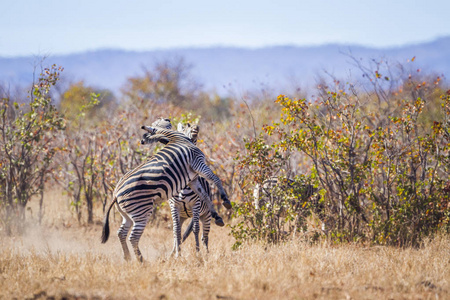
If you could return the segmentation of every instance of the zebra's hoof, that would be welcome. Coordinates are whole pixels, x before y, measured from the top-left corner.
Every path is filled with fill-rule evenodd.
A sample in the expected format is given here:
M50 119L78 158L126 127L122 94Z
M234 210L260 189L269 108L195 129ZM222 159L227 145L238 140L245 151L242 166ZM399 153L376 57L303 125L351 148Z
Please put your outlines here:
M228 200L226 202L225 200L222 204L225 208L230 209L232 208L231 202Z
M223 219L219 217L216 219L215 220L215 224L218 226L223 227L225 225Z

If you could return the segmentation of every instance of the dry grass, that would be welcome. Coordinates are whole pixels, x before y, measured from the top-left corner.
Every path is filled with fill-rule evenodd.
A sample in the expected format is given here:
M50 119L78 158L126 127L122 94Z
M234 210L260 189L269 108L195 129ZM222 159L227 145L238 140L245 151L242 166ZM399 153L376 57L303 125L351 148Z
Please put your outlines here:
M123 261L120 244L114 234L107 244L100 244L101 225L88 226L78 225L67 209L63 209L57 195L50 195L47 202L54 204L46 209L46 224L30 226L26 235L19 237L3 237L0 249L0 299L47 298L65 299L84 298L113 299L307 299L311 298L330 299L450 299L450 237L441 237L429 242L422 249L400 249L388 247L366 247L355 245L308 245L297 240L280 246L268 247L258 244L248 245L238 251L230 251L233 240L228 234L228 228L212 227L210 253L195 254L192 237L183 247L182 257L177 259L167 257L172 245L171 230L166 226L147 228L141 241L141 249L146 260L144 264ZM111 225L113 232L119 227L119 217Z

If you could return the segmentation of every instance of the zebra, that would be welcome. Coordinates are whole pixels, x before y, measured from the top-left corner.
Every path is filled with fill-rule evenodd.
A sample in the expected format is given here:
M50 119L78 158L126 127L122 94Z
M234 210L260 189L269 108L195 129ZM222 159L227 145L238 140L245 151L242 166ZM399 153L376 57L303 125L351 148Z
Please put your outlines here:
M185 241L193 230L196 244L196 251L199 251L199 219L202 224L202 240L207 252L208 252L208 245L209 235L212 213L205 201L200 200L198 196L190 189L186 188L177 196L171 199L170 204L173 219L174 247L173 245L172 256L175 252L177 257L180 250L180 244ZM207 193L211 196L211 189L209 184L203 177L199 177L200 184L204 187ZM192 219L185 231L181 241L181 228L185 220L192 217Z
M223 204L227 209L231 209L231 204L220 180L205 163L205 156L192 142L185 134L178 132L158 127L142 126L147 132L140 143L145 144L152 141L161 140L167 141L167 145L156 153L150 160L145 162L126 174L120 179L113 192L113 199L106 212L103 226L101 242L106 243L109 237L109 214L114 203L124 219L118 231L118 236L122 246L125 260L130 260L130 253L126 243L127 234L132 228L129 238L137 259L142 262L143 258L138 246L140 238L153 211L155 201L160 200L164 201L179 194L184 187L189 186L204 202L209 203L207 193L200 183L198 176L201 176L215 184L219 190Z
M202 223L202 240L205 246L207 253L208 251L208 240L210 228L211 218L214 217L216 225L220 226L224 226L224 222L214 209L210 210L208 203L201 200L198 195L193 192L188 186L176 196L169 199L173 224L174 246L173 245L172 256L175 252L178 258L181 243L184 242L191 232L194 232L196 244L196 250L199 251L199 218ZM177 130L182 132L190 138L194 144L196 144L199 130L197 125L191 126L188 122L185 127L179 122ZM151 126L158 126L168 129L173 128L169 119L160 118L159 120L154 122ZM210 199L212 198L210 185L204 178L199 177L200 183L206 191ZM184 221L191 217L192 219L185 232L183 235L183 239L181 241L181 229ZM160 141L164 143L166 141Z
M205 246L207 253L208 251L208 239L210 228L211 218L214 217L216 225L224 226L223 220L219 217L214 209L209 209L209 204L204 201L188 187L182 190L181 193L169 200L173 222L174 246L173 244L172 256L175 252L178 257L181 243L185 241L189 235L193 230L196 243L196 250L199 251L199 218L202 223L202 240ZM196 125L192 126L188 123L185 127L180 123L178 126L178 131L183 132L189 136L190 136L194 144L196 144L199 129ZM200 177L199 178L200 183L206 191L210 199L212 198L211 189L209 184L204 178ZM185 232L181 241L181 229L185 220L192 217L192 219ZM188 129L193 128L192 131Z
M208 196L208 201L202 204L201 207L205 206L209 206L208 212L210 213L211 217L215 219L215 224L221 227L225 225L222 218L219 216L212 205L212 200L211 202L212 195L210 192L210 187L208 181L203 179L199 181L207 192ZM180 201L180 196L183 200L184 204L188 204L189 209L192 209L197 200L204 201L199 196L188 187L187 187L176 197L172 197L171 199L174 204ZM191 140L196 146L199 130L199 126L195 125L191 126L188 122L186 126L182 125L184 124L179 123L177 128L178 132L181 132L191 139ZM169 129L173 128L170 119L159 117L161 118L153 123L152 122L152 126ZM166 145L168 141L163 138L155 138L152 136L144 136L144 140L141 142L147 144L149 143L160 142ZM188 228L192 229L192 223ZM189 233L185 232L188 237ZM185 196L181 196L182 193ZM197 247L198 249L198 242Z

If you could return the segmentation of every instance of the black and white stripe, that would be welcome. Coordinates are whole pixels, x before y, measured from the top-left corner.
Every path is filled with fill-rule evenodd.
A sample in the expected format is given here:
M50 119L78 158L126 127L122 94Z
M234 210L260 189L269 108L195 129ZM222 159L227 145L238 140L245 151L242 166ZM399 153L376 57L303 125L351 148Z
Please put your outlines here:
M197 252L199 249L199 219L202 223L202 240L208 252L208 239L211 222L211 217L214 217L216 224L220 226L224 226L223 221L214 209L209 209L212 204L211 199L211 190L208 182L204 178L200 177L199 178L200 183L206 191L208 195L208 199L210 203L208 203L203 200L188 187L182 190L180 194L174 197L169 200L173 222L174 244L172 254L175 253L177 257L179 254L181 244L189 235L192 230L194 233ZM179 124L178 131L184 133L191 138L194 143L196 143L199 129L198 126L192 126L188 124L185 126ZM183 240L181 242L181 233L182 223L191 217L192 219L183 236Z
M142 256L138 246L139 241L145 227L152 213L155 202L167 200L178 195L188 185L204 202L209 203L208 194L200 183L198 176L201 176L215 184L218 188L225 207L231 209L231 204L220 180L205 163L205 156L192 142L185 134L178 132L157 127L142 126L148 131L141 143L155 142L159 139L167 142L166 146L155 154L151 159L124 175L116 186L113 195L113 200L108 209L105 218L102 236L102 244L109 239L109 213L114 203L124 219L118 231L118 236L123 248L125 259L130 259L130 254L126 242L127 235L131 227L131 232L129 238L137 258L142 262Z
M173 223L173 230L174 244L172 254L179 255L180 247L181 243L185 241L189 234L193 231L195 236L196 250L199 251L199 219L202 223L202 240L208 252L208 240L211 223L211 218L214 217L216 225L224 226L224 222L214 209L212 204L204 201L187 186L179 195L172 197L169 201ZM199 126L187 124L185 126L179 123L177 129L178 131L183 133L190 138L193 143L196 144L199 131ZM160 118L151 125L161 127L171 130L172 126L169 119ZM199 177L200 183L209 196L208 199L211 202L212 195L209 183L203 178ZM192 218L183 236L183 240L181 240L181 229L184 221L190 218ZM161 143L167 143L163 139ZM156 142L153 138L152 142Z
M202 240L208 252L208 239L212 215L216 212L211 212L208 203L202 200L190 189L186 188L176 197L170 198L170 204L173 221L174 244L172 253L178 254L180 250L180 244L185 241L192 231L194 232L197 252L199 249L199 230L200 232L199 219L202 224ZM204 187L209 196L211 197L211 190L207 181L203 178L199 177L200 184ZM192 218L184 234L181 242L181 228L185 220ZM222 220L221 226L224 225Z

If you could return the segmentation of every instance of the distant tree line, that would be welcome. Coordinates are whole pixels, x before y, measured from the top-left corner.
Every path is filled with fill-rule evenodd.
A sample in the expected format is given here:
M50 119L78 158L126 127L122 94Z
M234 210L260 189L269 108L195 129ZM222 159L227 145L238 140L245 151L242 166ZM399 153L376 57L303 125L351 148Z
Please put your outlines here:
M96 206L104 207L111 196L112 188L121 176L151 156L156 149L138 145L141 125L150 123L160 116L171 118L173 122L200 123L200 147L208 157L210 166L224 181L224 185L235 204L234 213L217 210L227 215L238 247L249 239L276 243L296 236L313 240L328 238L334 241L350 241L400 245L418 245L426 236L449 231L450 163L450 94L442 77L417 71L410 72L405 65L393 67L384 61L371 60L368 64L355 59L355 67L363 73L362 81L353 83L329 76L318 82L315 96L307 98L303 95L280 95L276 100L262 94L247 94L240 98L224 98L206 91L191 77L190 68L183 60L161 63L144 70L142 75L129 78L118 96L111 92L86 85L83 81L58 83L63 68L56 66L44 68L28 94L19 99L13 98L1 88L0 127L0 227L8 234L21 232L26 219L26 208L29 201L40 201L39 221L45 220L45 207L53 204L45 202L45 192L57 185L63 190L73 212L79 222L94 223ZM276 176L281 184L287 180L293 183L271 190L271 204L256 208L253 204L255 187ZM163 205L155 224L169 220L167 207ZM313 193L308 193L304 187L313 187Z

